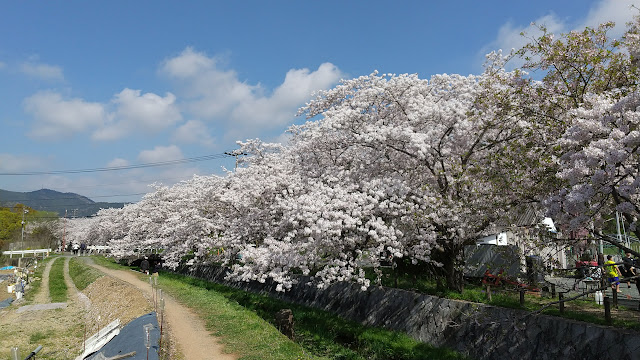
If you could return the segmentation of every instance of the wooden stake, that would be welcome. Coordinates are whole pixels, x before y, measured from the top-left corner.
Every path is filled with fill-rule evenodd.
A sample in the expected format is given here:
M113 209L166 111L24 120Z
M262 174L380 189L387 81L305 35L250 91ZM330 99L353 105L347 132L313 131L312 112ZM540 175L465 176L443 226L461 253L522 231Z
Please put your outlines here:
M607 296L605 296L603 300L604 300L605 319L606 323L610 325L612 323L611 312L611 299Z

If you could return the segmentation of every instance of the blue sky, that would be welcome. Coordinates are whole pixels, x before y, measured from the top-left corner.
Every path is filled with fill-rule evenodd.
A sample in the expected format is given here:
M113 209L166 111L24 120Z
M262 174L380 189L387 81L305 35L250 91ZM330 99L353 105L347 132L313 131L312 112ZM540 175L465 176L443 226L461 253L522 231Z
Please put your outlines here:
M233 169L233 159L216 159L169 166L71 174L63 171L128 166L220 154L236 148L235 141L256 137L266 141L282 141L288 125L304 121L295 116L297 109L310 99L312 91L334 87L340 79L361 76L377 70L383 73L416 73L424 79L438 73L480 74L485 53L499 48L507 50L524 44L519 32L531 31L530 22L546 24L551 31L563 32L613 19L619 25L614 34L618 36L635 11L629 5L640 7L640 0L482 1L170 1L6 1L0 2L0 175L0 189L15 191L31 191L45 188L82 194L98 201L137 201L153 181L168 185L191 178L193 174L222 174L222 166ZM41 172L35 176L6 174Z

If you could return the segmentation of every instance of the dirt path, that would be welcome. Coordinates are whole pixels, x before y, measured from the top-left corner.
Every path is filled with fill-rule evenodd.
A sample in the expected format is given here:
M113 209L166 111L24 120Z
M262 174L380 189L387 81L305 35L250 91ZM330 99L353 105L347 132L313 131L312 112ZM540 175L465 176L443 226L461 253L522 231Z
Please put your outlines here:
M164 294L165 304L165 313L168 324L175 342L186 359L221 360L232 360L237 359L233 355L222 353L223 347L214 336L213 336L206 330L204 322L188 308L179 303L166 293ZM108 275L122 280L131 284L149 296L152 296L152 291L149 284L141 280L133 273L129 271L113 270L88 262L87 263Z
M36 304L41 304L50 303L49 284L49 274L53 264L57 259L56 257L52 260L47 262L46 266L42 273L41 278L41 282L39 291L34 298L33 303Z

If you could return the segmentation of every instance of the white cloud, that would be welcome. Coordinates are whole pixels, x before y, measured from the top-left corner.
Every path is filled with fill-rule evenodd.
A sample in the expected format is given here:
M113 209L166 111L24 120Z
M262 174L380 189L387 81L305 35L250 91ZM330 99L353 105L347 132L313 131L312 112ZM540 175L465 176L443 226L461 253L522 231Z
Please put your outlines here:
M197 116L201 118L212 118L226 115L238 104L252 97L254 92L260 91L260 86L251 86L238 80L237 74L232 70L222 70L217 67L217 58L208 58L205 54L196 52L191 48L186 48L179 56L166 60L161 67L160 72L175 80L183 86L185 96L190 98L189 109Z
M632 20L633 16L638 14L638 10L631 7L634 6L640 9L640 0L602 0L589 10L589 12L584 20L575 28L578 29L583 28L587 26L592 27L596 27L600 24L605 22L612 21L616 23L616 27L610 32L610 36L618 38L623 34L626 29L626 23Z
M63 80L64 78L62 68L55 66L46 64L30 63L23 63L20 67L20 71L25 74L32 77L48 80Z
M313 92L321 89L325 89L336 83L340 78L341 74L337 67L330 63L325 63L320 65L318 69L312 72L308 69L293 69L288 71L282 84L276 88L271 97L253 97L238 105L231 114L231 118L236 122L241 123L265 126L274 126L291 124L299 106L309 100Z
M208 58L205 54L195 52L192 47L187 47L179 56L166 60L162 66L161 70L174 77L183 78L190 78L199 76L203 73L215 68L216 60L212 58Z
M538 37L543 34L537 26L545 26L549 32L555 33L559 33L567 31L566 24L554 14L549 14L532 21L536 25L528 24L525 26L519 25L515 25L511 22L507 22L499 28L497 36L495 40L485 46L481 50L482 57L489 52L501 49L506 56L512 49L518 50L528 43L533 38Z
M121 158L116 158L112 160L107 164L107 167L119 167L128 166L129 164L130 163L126 160Z
M620 37L626 28L626 23L630 21L637 12L630 8L632 4L640 8L640 0L601 0L591 8L585 18L570 22L566 19L560 19L552 13L531 21L537 25L544 25L549 32L556 34L567 32L573 30L580 30L587 26L592 27L597 27L598 25L607 21L614 21L616 24L616 28L608 34L614 37ZM494 40L482 48L480 52L482 56L494 50L502 49L505 55L512 49L518 49L527 44L531 39L541 35L540 30L535 26L528 24L525 25L508 22L501 26ZM522 63L519 59L511 66L520 66ZM520 36L523 31L526 36Z
M151 93L141 94L141 90L134 90L126 88L114 96L112 102L116 107L115 111L110 115L108 124L94 132L93 138L97 140L113 140L124 137L138 131L155 133L175 124L180 121L182 117L178 108L175 103L176 98L172 93L167 93L164 97Z
M214 140L209 131L209 130L204 122L196 120L190 120L178 128L173 135L172 139L177 142L189 144L199 144L208 147L212 147L214 144Z
M0 153L0 171L5 172L18 172L31 170L36 169L42 169L48 160L28 155L20 155L5 153Z
M168 146L157 146L152 150L144 150L140 152L138 156L138 160L143 163L152 163L183 159L184 157L179 147L173 145Z
M261 85L251 85L241 81L235 71L219 69L219 58L210 57L191 48L186 48L179 56L165 60L160 69L161 73L176 81L181 86L185 99L185 109L203 121L214 123L222 127L227 139L230 135L243 134L242 139L253 136L263 130L276 128L293 123L297 108L310 98L312 92L327 88L338 82L342 74L337 67L329 63L321 64L315 72L308 69L292 69L286 75L283 83L274 90L271 95L265 95L266 91Z
M215 145L211 130L216 132L216 139L231 140L251 138L270 130L282 131L286 126L294 122L297 109L307 101L315 91L328 88L339 81L342 74L338 68L330 63L321 64L317 69L292 69L287 72L281 84L272 91L266 91L260 84L254 85L241 81L234 70L220 69L220 58L207 56L187 47L182 53L163 62L159 71L175 81L182 99L179 103L175 94L167 92L164 96L128 88L116 93L109 102L89 102L79 98L69 99L54 91L43 91L24 100L24 110L35 118L30 134L34 137L55 139L83 132L88 132L93 140L112 141L135 135L155 134L166 129L173 129L173 140L180 143L198 144L208 147ZM186 122L182 126L175 128L183 119L183 112L199 120Z
M82 132L88 129L102 124L105 117L105 111L102 104L89 102L77 98L69 99L63 99L62 95L56 92L44 91L39 92L24 100L24 108L26 113L30 114L34 117L35 122L29 135L38 138L52 140L56 140L69 137L77 133Z

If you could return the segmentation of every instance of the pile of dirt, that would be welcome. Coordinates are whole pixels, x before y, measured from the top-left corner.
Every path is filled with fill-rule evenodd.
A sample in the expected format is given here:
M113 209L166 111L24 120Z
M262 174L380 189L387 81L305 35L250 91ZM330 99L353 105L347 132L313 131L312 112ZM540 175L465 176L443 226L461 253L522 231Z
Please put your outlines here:
M103 276L98 279L88 286L83 292L90 300L91 306L85 315L85 319L87 327L87 333L90 335L96 332L100 328L105 326L116 319L120 319L120 323L124 325L136 318L152 311L153 307L150 299L143 294L140 290L125 282L108 276Z

